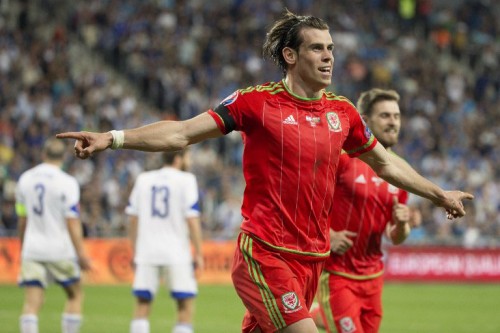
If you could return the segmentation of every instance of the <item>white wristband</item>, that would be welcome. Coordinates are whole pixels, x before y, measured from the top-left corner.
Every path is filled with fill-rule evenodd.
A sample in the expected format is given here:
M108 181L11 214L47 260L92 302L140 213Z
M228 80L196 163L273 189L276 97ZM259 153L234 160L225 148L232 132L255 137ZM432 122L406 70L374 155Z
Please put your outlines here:
M110 132L113 138L113 143L112 141L111 149L115 150L118 149L122 148L124 143L124 131L122 130L118 131L114 130L111 130Z

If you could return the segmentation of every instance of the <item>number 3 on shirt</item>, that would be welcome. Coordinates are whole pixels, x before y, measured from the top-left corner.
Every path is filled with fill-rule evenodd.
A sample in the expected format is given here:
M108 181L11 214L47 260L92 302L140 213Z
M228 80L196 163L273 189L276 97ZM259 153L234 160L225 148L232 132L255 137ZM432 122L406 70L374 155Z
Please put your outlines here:
M36 184L34 189L37 194L37 199L39 200L35 203L33 207L33 211L35 214L40 216L43 215L44 209L44 200L45 188L43 184L37 183L39 184Z

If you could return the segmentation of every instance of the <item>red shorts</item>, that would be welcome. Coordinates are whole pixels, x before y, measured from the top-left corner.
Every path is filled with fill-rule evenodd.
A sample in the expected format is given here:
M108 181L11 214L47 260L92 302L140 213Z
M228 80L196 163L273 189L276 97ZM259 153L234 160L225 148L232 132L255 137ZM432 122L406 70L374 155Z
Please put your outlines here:
M318 284L320 274L324 265L324 259L306 258L302 255L288 253L275 250L243 233L238 237L238 246L235 252L232 270L232 279L237 293L242 300L247 310L242 323L242 333L253 332L257 327L264 333L271 333L282 329L302 319L311 318L308 310L314 299Z
M319 289L317 298L320 305L322 315L326 330L330 333L334 332L343 333L374 333L378 332L382 317L382 303L381 299L383 286L383 276L367 280L356 280L325 272L321 276Z

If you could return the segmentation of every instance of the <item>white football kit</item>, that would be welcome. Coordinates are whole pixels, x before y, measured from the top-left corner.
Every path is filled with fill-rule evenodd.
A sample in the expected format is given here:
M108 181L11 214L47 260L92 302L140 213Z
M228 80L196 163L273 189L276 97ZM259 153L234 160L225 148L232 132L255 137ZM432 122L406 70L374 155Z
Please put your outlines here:
M79 186L76 179L66 173L56 166L43 163L21 174L16 191L16 202L24 205L27 213L27 224L21 258L26 259L45 261L54 261L68 259L76 259L76 254L66 226L66 218L78 218L80 193Z
M160 277L165 278L174 298L193 297L197 292L196 281L194 277L193 262L189 232L186 218L200 216L198 186L194 175L171 167L165 167L161 169L141 173L137 178L129 199L126 214L138 217L138 228L134 261L136 265L136 270L133 289L135 295L146 298L152 298L157 290Z
M59 167L49 164L43 163L33 168L28 170L22 174L16 188L16 205L22 205L25 212L27 221L21 255L23 263L21 271L21 283L25 282L32 283L37 281L46 287L47 281L47 272L43 271L43 266L61 283L71 282L80 277L80 269L76 261L77 256L67 228L66 218L79 218L79 208L80 190L76 179L63 171Z

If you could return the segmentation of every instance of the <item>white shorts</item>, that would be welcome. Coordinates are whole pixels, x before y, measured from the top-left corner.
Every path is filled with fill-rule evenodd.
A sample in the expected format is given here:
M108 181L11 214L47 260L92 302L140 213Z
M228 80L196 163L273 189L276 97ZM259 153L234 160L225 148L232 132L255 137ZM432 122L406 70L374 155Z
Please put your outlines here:
M180 264L174 265L156 266L145 264L138 264L135 269L135 274L133 286L133 294L137 297L142 299L151 300L153 299L158 289L161 279L170 292L172 298L177 299L183 299L195 297L197 293L197 283L194 274L193 264Z
M81 273L80 268L76 260L64 260L51 262L47 262L30 260L22 260L21 269L19 279L19 286L38 286L44 288L46 288L50 282L55 281L64 287L71 285L77 282L79 282Z

